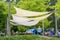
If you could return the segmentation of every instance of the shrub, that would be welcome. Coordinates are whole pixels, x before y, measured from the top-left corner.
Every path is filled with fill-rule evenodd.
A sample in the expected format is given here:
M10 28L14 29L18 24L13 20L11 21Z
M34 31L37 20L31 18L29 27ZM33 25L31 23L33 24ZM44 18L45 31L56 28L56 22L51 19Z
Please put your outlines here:
M47 37L43 38L45 37L41 37L37 35L19 35L21 36L16 36L4 37L0 37L0 40L60 40L60 38L52 38L54 37L50 38L45 38Z

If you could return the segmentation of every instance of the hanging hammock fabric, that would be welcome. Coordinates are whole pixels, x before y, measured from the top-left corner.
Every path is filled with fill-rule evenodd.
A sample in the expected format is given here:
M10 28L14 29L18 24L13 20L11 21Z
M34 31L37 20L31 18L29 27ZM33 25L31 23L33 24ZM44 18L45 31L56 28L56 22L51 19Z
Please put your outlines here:
M19 25L31 26L34 26L35 25L40 21L46 18L52 14L52 13L49 14L41 17L33 18L28 18L20 17L15 15L11 15L13 16L13 18L12 22L14 22L18 24Z
M23 20L24 23L24 21L35 20L42 20L50 16L52 13L50 13L50 14L38 17L34 18L33 18L21 17L17 15L12 15L13 19L16 20L16 19L19 20Z
M13 20L10 21L14 22L19 25L31 26L35 25L40 21L38 20L30 20L27 18L20 17L13 15L11 16L13 16Z
M40 21L45 19L51 15L53 13L47 14L50 12L34 12L21 9L20 9L16 7L14 7L16 10L16 14L14 14L12 15L13 19L13 20L10 21L13 23L14 25L14 23L18 25L30 26L34 26L35 25ZM45 16L41 16L34 18L28 18L26 17L33 16L38 16L39 15L43 15ZM44 15L45 14L47 15Z
M23 22L18 22L11 20L11 21L16 23L18 25L30 26L32 26L36 25L39 21L36 20L28 22L29 21Z
M30 16L35 16L47 14L50 12L37 12L29 11L18 8L14 6L14 7L16 10L16 14L14 15L23 16L27 16L25 17Z

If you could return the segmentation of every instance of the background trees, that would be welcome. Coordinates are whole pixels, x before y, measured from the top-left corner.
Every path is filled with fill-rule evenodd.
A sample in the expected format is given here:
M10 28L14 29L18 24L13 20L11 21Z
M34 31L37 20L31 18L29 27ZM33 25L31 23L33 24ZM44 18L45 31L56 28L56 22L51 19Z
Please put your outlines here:
M5 6L3 2L0 2L0 31L4 31L5 25L7 14L4 12L6 11Z
M60 21L59 22L60 18L60 0L57 1L56 5L50 6L49 4L50 0L18 0L18 3L17 4L13 2L11 4L11 14L17 13L16 12L14 8L14 4L15 5L20 8L31 11L43 12L48 11L51 9L53 9L56 8L57 12L56 10L56 15L58 18L58 28L60 28L60 23L59 25ZM0 30L3 31L4 31L6 23L7 16L8 10L8 6L7 2L0 1ZM47 17L49 18L44 20L45 26L45 28L50 27L54 27L54 23L53 20L54 18L52 14L50 17ZM11 29L15 28L14 29L18 29L19 31L24 31L28 28L32 28L33 27L20 26L15 26L15 27L12 25L10 26L14 28ZM42 26L41 20L37 25L33 26L37 28L39 26L43 27ZM12 20L12 15L11 18ZM50 9L49 10L49 8L50 8ZM51 11L52 11L53 10L51 10ZM23 30L23 29L24 29L25 30Z

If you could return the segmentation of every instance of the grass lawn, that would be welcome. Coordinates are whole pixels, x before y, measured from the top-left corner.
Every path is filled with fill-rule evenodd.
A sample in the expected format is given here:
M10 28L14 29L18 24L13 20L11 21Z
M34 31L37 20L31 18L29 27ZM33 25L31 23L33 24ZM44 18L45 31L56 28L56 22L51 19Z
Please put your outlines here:
M0 40L60 40L60 38L52 37L44 37L37 35L21 35L17 36L13 36L5 37L0 37Z

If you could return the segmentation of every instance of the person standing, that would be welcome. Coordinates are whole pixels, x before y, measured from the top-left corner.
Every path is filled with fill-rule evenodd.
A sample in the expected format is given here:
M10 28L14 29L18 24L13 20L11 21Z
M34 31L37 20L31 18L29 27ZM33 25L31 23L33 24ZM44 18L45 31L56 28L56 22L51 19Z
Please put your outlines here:
M40 26L39 26L37 30L38 34L41 34L42 30Z

